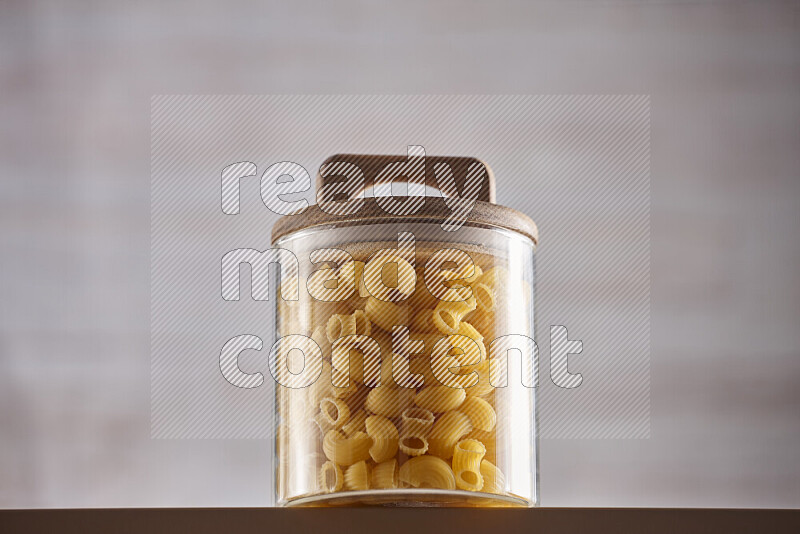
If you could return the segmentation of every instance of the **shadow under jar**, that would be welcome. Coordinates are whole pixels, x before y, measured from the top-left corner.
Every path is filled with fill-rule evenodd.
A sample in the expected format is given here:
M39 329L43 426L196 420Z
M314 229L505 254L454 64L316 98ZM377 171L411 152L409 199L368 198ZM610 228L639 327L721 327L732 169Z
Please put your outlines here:
M536 506L538 491L534 324L534 252L539 236L534 222L519 212L494 204L494 179L488 167L477 203L458 229L443 228L453 213L441 197L426 197L414 214L388 214L373 197L364 198L356 213L334 214L313 205L299 215L285 216L273 228L273 246L291 252L298 260L299 277L282 275L276 322L281 343L271 367L277 381L276 492L279 506L381 505L386 506ZM348 156L352 158L377 158L363 165L369 186L376 164L394 161L388 156ZM429 158L428 165L445 161L464 166L476 161L469 158ZM298 300L284 300L292 280L299 281Z

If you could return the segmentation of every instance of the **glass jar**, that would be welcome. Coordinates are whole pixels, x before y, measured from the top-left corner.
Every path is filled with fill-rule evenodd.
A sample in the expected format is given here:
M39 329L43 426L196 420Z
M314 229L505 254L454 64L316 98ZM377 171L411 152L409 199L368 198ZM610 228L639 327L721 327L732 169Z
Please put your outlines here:
M299 299L278 298L276 324L281 344L270 367L277 382L276 490L279 506L385 505L390 506L535 506L538 502L537 438L535 392L537 356L534 338L534 251L538 237L534 223L519 212L479 200L460 229L442 228L450 211L442 198L428 197L414 216L385 213L373 198L366 198L357 214L332 215L313 205L301 215L284 217L273 230L273 246L290 251L298 260ZM493 201L493 178L488 171L489 181L481 196ZM284 276L282 290L292 281Z

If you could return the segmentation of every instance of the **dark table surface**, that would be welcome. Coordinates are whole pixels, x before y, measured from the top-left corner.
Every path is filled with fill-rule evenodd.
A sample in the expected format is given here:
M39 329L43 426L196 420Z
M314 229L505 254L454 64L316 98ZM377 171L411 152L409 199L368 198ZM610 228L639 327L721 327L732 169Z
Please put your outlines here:
M585 508L489 509L414 509L360 508L298 509L254 508L130 509L42 509L0 511L0 533L23 532L189 532L193 533L222 532L246 533L255 532L360 532L418 534L426 532L536 532L559 533L601 532L673 533L716 532L787 532L800 533L800 510L722 509L657 509L637 508L619 509Z

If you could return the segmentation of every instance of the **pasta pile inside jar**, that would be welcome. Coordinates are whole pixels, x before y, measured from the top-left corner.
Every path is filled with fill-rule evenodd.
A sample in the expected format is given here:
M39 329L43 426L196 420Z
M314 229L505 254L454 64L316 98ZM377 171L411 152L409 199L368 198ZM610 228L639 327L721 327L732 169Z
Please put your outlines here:
M322 351L320 377L306 388L279 390L278 462L304 467L287 469L285 477L279 477L279 492L292 497L329 494L338 492L400 490L408 488L478 492L499 495L506 493L505 474L498 468L497 435L504 430L502 421L498 421L495 388L486 346L501 332L508 289L512 286L517 298L530 299L531 287L522 280L509 280L508 271L500 259L487 254L449 255L436 248L418 248L413 263L399 256L396 250L365 244L341 246L342 260L320 265L307 277L307 301L279 301L279 334L300 334L312 338ZM293 356L286 355L291 373Z

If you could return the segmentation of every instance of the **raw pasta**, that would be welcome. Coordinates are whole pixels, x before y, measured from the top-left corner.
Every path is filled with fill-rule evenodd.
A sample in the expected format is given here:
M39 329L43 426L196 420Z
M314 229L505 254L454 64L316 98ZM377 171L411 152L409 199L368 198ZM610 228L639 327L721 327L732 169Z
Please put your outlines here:
M350 315L336 314L331 316L327 323L326 330L326 334L328 341L332 343L341 337L358 334L369 336L371 329L371 324L363 310L357 310Z
M432 276L439 285L438 299L423 277L425 260L416 267L396 250L382 250L366 259L366 253L341 253L339 258L308 276L310 301L301 288L300 301L281 301L278 306L279 331L310 337L322 350L322 359L316 358L313 364L321 367L319 379L306 388L279 392L278 409L281 415L277 446L281 463L302 462L302 475L279 476L279 491L292 497L350 491L400 491L404 488L428 488L471 491L509 496L498 463L498 438L507 432L496 410L503 393L493 387L487 348L490 340L505 333L510 321L527 325L527 309L510 319L506 312L509 301L526 302L532 295L530 286L516 281L511 291L508 269L477 257L455 269L443 268ZM291 363L279 369L284 374L293 372Z
M321 466L319 474L319 484L323 491L327 493L335 492L341 490L343 486L344 480L343 474L341 468L335 463L331 461L327 461Z
M459 411L468 416L475 431L490 432L495 428L496 422L496 412L489 402L484 399L477 397L468 397L459 407Z
M373 469L371 475L371 486L375 489L386 489L397 488L399 484L398 475L398 463L396 459L391 459L377 464Z
M332 427L337 429L344 425L350 417L350 413L348 405L343 400L335 398L325 398L320 403L320 411L323 421Z
M399 433L393 422L385 417L377 415L372 415L367 418L365 423L367 435L372 439L372 445L369 450L369 454L376 463L385 461L395 456L398 449Z
M439 489L452 490L456 488L456 483L454 474L449 464L440 458L434 456L424 455L408 459L400 468L399 473L399 479L401 483L414 488L435 488Z
M423 409L428 410L434 413L442 413L457 409L463 403L466 397L466 393L464 389L448 387L449 386L429 386L424 388L416 394L414 401L417 406Z
M348 437L336 430L331 430L326 433L323 442L323 450L327 458L339 465L344 466L349 466L355 463L369 458L369 452L372 442L368 435L362 432L355 432L352 436Z
M483 480L483 486L482 491L490 493L504 493L505 477L499 468L495 465L487 460L483 459L480 465L480 470Z
M421 408L408 408L401 413L402 429L399 446L401 451L408 456L419 456L425 454L429 447L427 437L435 420L434 414L429 410Z
M380 328L387 332L391 332L393 325L407 325L409 316L409 306L390 302L385 302L373 297L369 297L366 302L365 309L366 317Z
M388 385L375 388L370 390L366 397L365 406L368 412L390 418L394 418L399 417L402 412L414 397L414 391L404 388L393 387Z
M486 452L484 445L480 441L469 439L465 439L456 444L453 455L452 465L456 480L456 484L458 488L470 491L478 491L482 489L484 483L482 475L480 471L480 465Z
M402 426L402 430L404 434L411 433L418 435L427 435L434 423L435 417L432 411L422 408L416 408L412 407L404 410L401 414Z
M364 267L363 278L364 287L371 296L383 301L397 301L406 299L414 292L416 285L416 274L413 266L407 261L391 251L387 252L381 251L369 260Z
M344 474L344 488L352 491L369 489L369 484L370 476L367 464L365 461L360 461L348 467Z
M446 459L452 458L453 450L458 441L472 430L472 426L469 417L462 413L457 411L449 411L442 416L434 423L429 436L429 453L433 455Z
M467 314L476 309L476 303L474 297L461 301L452 302L444 301L439 302L434 309L432 317L432 322L441 333L448 334L457 334L462 318Z

